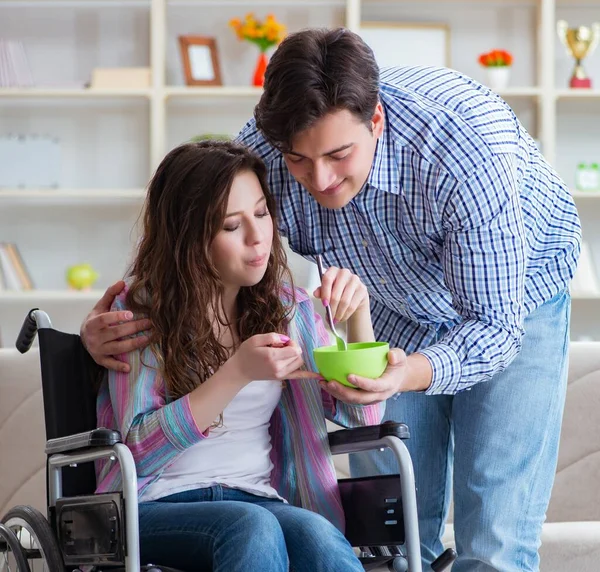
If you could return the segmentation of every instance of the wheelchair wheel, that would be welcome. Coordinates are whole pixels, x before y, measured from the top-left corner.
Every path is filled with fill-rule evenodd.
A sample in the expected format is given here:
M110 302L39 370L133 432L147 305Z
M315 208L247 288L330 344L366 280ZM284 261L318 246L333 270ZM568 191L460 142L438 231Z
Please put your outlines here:
M16 536L29 565L27 572L64 572L64 563L55 535L49 523L42 513L33 507L21 505L13 507L3 518L3 523ZM5 572L1 568L0 572Z
M0 572L31 572L18 539L13 531L4 525L0 523Z

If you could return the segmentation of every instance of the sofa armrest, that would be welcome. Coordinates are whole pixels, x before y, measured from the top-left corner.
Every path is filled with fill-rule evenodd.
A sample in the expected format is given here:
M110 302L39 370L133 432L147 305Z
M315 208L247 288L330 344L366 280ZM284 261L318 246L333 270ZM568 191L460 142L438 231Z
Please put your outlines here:
M542 528L540 553L540 572L563 572L568 569L580 572L598 572L600 559L600 521L590 521L586 522L570 522L544 523ZM442 543L446 546L455 546L453 525L446 524L444 533L442 537Z
M542 531L542 544L540 548L540 572L561 572L567 569L579 572L595 572L600 569L600 521L589 521L587 522L568 522L544 523Z
M83 449L98 447L109 447L121 442L121 434L117 431L105 428L99 428L93 430L59 438L51 439L46 442L45 453L49 455L60 453L72 452Z

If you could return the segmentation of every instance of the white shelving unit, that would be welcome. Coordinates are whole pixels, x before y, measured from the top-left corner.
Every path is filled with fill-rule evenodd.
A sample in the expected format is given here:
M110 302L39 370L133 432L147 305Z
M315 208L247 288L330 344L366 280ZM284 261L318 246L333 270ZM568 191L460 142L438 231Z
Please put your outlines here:
M250 117L262 91L249 85L258 51L251 45L237 40L227 21L253 11L261 17L272 11L292 32L306 27L345 25L358 32L361 21L426 22L447 23L451 29L451 66L483 82L485 72L477 65L477 54L496 48L509 49L515 57L510 87L500 92L542 147L543 152L573 189L576 164L600 160L600 52L583 62L597 89L572 91L566 87L573 63L556 36L555 21L562 17L572 25L588 25L600 18L600 0L351 0L0 0L0 38L19 39L24 42L37 87L29 89L0 89L0 136L12 133L36 133L56 135L61 140L63 189L0 189L0 241L16 242L38 289L32 292L0 292L0 345L11 345L22 317L31 306L40 306L55 315L61 328L77 332L81 320L108 285L123 275L137 237L135 227L149 178L166 151L199 133L236 133ZM180 33L216 36L224 87L185 87L177 40ZM85 89L94 67L145 66L152 68L152 85L146 89ZM573 192L581 213L585 233L600 271L600 194ZM594 320L600 308L600 295L576 299L573 311L574 337L600 338L600 320ZM89 261L101 274L93 292L77 293L67 291L64 276L66 266ZM292 263L301 283L308 280L309 269L295 257Z

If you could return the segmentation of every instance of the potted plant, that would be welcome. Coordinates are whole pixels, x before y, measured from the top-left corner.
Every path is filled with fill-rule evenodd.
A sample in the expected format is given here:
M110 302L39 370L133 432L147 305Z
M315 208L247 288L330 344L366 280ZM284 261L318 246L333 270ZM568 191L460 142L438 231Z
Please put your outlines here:
M479 63L486 68L487 78L487 83L490 88L494 90L500 90L507 87L510 77L510 71L513 61L513 57L508 51L497 49L480 55L478 59Z
M264 75L268 61L266 54L267 50L273 46L277 45L282 41L285 36L285 26L277 21L273 14L268 14L264 22L255 19L254 14L248 13L243 21L237 18L231 20L230 25L235 31L239 40L245 40L257 45L260 51L253 77L253 85L261 88L264 84Z
M218 133L205 133L194 136L189 140L192 142L200 142L209 140L216 141L229 141L235 138L226 134Z

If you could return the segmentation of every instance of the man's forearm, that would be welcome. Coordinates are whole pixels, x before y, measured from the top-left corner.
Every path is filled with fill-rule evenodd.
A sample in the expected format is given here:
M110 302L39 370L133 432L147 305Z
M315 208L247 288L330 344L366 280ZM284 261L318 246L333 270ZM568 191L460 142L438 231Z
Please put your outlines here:
M432 382L433 376L433 370L430 361L423 355L419 353L413 353L407 357L407 368L406 377L403 383L401 391L424 391L428 389Z

